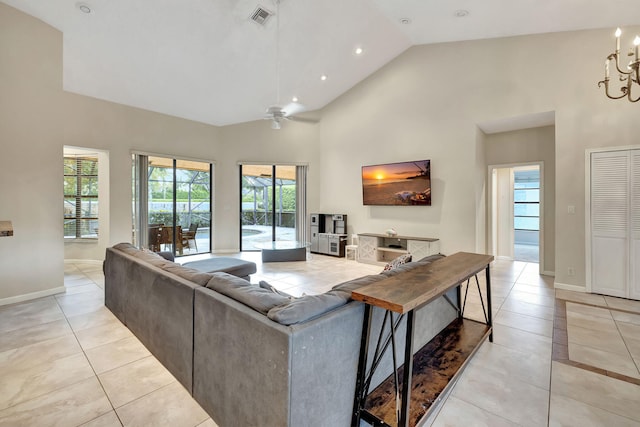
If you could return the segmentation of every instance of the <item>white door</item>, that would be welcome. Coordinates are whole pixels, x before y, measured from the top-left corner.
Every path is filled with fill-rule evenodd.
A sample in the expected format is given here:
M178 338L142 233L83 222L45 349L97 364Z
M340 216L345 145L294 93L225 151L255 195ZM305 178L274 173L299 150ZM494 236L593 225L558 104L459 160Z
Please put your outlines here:
M618 151L591 153L591 240L592 292L627 298L640 299L640 272L636 273L636 266L640 260L640 150L628 151Z
M640 300L640 150L633 150L631 153L631 174L630 172L631 181L630 190L631 188L630 217L631 226L630 235L630 270L629 297L633 299Z

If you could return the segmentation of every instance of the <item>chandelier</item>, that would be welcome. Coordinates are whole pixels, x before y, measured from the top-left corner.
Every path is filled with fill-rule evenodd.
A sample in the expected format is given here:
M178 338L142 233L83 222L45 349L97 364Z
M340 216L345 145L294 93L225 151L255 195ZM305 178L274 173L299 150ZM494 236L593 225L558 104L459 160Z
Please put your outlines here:
M632 86L640 86L640 73L639 69L640 63L639 54L640 36L636 36L633 42L634 48L632 48L626 56L633 57L627 65L623 65L624 71L620 65L620 38L622 31L618 27L615 33L616 41L616 47L615 52L609 55L605 62L605 77L603 81L598 82L598 87L604 84L606 97L613 99L620 99L626 96L630 102L636 102L640 100L640 95L634 100L632 96ZM610 83L609 70L611 61L613 61L616 69L619 74L619 81L623 83L620 89L621 94L617 96L612 96L609 92L609 81ZM636 90L640 90L638 87Z

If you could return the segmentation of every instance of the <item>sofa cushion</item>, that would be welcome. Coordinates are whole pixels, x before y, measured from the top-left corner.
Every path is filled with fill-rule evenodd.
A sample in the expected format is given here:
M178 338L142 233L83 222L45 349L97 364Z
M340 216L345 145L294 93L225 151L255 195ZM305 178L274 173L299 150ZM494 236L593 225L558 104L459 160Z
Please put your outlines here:
M432 255L428 256L416 261L413 262L415 262L423 264L427 264L429 263L445 257L445 255L441 254L434 254L436 255Z
M247 277L252 274L256 273L257 270L255 262L247 261L242 259L229 257L211 257L213 258L189 262L182 264L186 267L192 268L204 272L212 273L219 272L225 272L240 277Z
M332 288L333 291L342 293L346 298L350 298L353 291L376 282L381 280L385 278L385 276L378 274L374 275L369 275L357 278L337 285Z
M184 279L197 284L201 286L205 286L208 283L212 276L211 274L205 273L189 268L183 266L169 261L165 261L161 268L166 271L176 275Z
M288 299L294 298L293 296L274 287L274 286L263 280L259 281L259 286L262 288L285 297L290 298Z
M318 295L308 295L290 300L285 304L277 306L269 310L268 317L272 320L284 325L291 325L307 321L312 319L341 306L348 302L348 297L345 297L345 292L333 291Z
M147 249L140 249L136 247L129 243L119 243L113 247L136 258L144 261L154 266L161 267L167 262L166 258L165 258L158 254Z
M245 280L227 273L219 272L212 274L212 277L207 284L206 287L216 291L237 301L261 313L266 315L272 308L289 302L289 298L252 284Z
M113 247L163 270L176 275L184 279L197 284L201 286L205 286L211 278L211 274L201 272L194 269L188 268L176 263L169 261L164 257L157 253L145 249L141 250L129 243L119 243Z

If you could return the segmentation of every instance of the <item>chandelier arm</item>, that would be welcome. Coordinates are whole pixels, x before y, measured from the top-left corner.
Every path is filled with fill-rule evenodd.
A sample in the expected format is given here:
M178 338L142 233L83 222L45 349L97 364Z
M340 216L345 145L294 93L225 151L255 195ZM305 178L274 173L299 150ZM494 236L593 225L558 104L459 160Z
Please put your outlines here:
M616 52L610 55L609 55L608 59L611 60L611 59L615 59L615 63L617 71L621 74L628 75L632 73L634 71L624 71L620 68L619 61L620 58L619 51L616 51Z
M622 95L616 97L609 94L609 80L607 77L605 80L598 82L598 87L601 87L602 84L604 84L606 96L611 99L620 99L626 96L627 96L626 86L620 89L623 91Z
M628 78L628 84L626 88L626 91L628 99L631 103L638 102L640 99L640 95L638 98L634 99L632 97L631 92L631 88L634 81L631 75Z

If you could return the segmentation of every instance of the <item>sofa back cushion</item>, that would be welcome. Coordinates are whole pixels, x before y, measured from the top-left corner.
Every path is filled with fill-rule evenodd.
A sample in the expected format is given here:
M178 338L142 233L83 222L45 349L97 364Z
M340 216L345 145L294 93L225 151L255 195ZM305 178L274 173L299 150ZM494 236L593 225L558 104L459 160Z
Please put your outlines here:
M265 315L274 307L287 303L290 299L272 291L252 284L246 280L223 272L217 272L212 274L211 278L205 286L241 303Z
M346 298L350 298L352 292L363 287L379 281L387 277L380 274L376 274L374 275L369 275L361 277L341 283L333 287L332 290L336 292L341 292Z
M304 322L315 318L346 304L350 298L343 292L333 290L326 293L318 295L306 295L299 298L287 299L287 303L270 309L267 315L270 319L284 325L290 325Z
M167 260L166 258L158 254L145 249L142 250L129 243L118 243L114 248L126 253L163 270L169 272L189 281L204 287L211 278L211 274L201 272L197 270L181 266L181 265Z
M165 261L161 268L166 271L176 275L184 279L197 284L201 286L205 286L209 282L212 277L212 274L201 272L197 270L181 266L181 265L169 261Z

